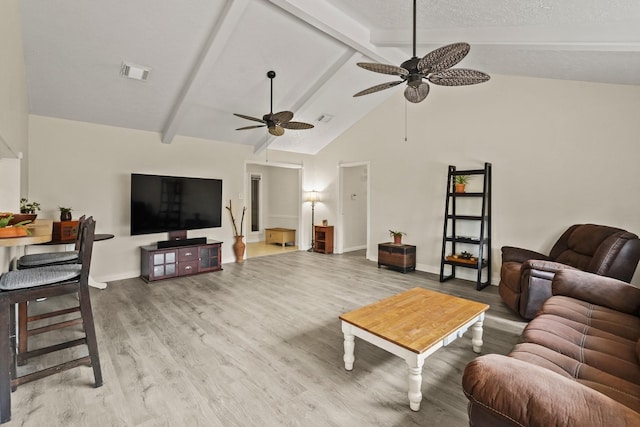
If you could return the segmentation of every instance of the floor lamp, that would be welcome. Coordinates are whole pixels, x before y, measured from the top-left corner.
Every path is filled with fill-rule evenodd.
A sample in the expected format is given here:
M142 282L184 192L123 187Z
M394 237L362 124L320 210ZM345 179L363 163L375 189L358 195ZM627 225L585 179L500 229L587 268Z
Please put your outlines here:
M319 200L319 196L317 191L313 190L314 191L307 192L305 197L305 201L311 203L312 216L311 221L311 246L308 250L308 252L313 252L315 245L314 238L315 230L314 226L315 220L314 216L315 212L315 203Z

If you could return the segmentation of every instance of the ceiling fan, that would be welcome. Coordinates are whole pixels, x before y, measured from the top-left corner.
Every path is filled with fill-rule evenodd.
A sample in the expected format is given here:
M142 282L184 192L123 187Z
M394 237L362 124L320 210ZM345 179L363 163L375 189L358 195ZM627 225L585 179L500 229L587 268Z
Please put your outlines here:
M404 95L409 102L416 103L420 102L426 98L430 88L425 79L434 84L445 86L456 86L478 84L489 80L490 76L480 71L459 68L454 70L450 68L458 63L466 56L470 49L470 45L464 42L447 45L432 51L421 58L416 57L416 0L413 0L413 57L398 66L374 63L357 63L358 66L367 70L379 73L399 76L401 80L380 84L361 91L352 96L356 97L369 94L393 87L406 81L407 85Z
M243 130L267 127L270 134L276 136L280 136L284 134L286 129L293 129L297 130L304 129L310 129L314 127L313 125L306 123L289 121L293 118L294 113L290 111L284 111L273 113L273 80L277 74L273 71L268 71L267 76L270 80L271 86L271 94L270 113L263 115L262 119L257 118L241 114L234 113L234 115L245 119L262 123L261 125L257 125L242 127L235 130Z

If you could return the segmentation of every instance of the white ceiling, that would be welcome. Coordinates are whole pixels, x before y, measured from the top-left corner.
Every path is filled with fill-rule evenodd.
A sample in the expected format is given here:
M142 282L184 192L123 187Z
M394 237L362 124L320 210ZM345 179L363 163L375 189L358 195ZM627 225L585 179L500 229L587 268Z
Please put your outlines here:
M34 114L159 132L163 143L172 143L176 135L253 145L258 152L266 147L311 154L319 151L402 86L354 99L352 94L373 85L395 79L361 69L354 64L360 60L398 65L412 56L412 0L122 0L96 1L70 0L21 0L22 25L30 112ZM640 2L635 0L417 0L417 56L421 56L442 45L460 41L471 43L471 52L458 66L488 73L633 85L640 85ZM264 128L237 132L235 128L257 124L231 115L237 113L258 117L269 112L269 70L275 70L273 111L289 110L295 113L294 120L313 123L314 130L287 130L283 137L270 137ZM123 61L151 68L147 82L140 82L119 76ZM317 121L324 113L334 117L326 124ZM435 86L432 91L465 90Z

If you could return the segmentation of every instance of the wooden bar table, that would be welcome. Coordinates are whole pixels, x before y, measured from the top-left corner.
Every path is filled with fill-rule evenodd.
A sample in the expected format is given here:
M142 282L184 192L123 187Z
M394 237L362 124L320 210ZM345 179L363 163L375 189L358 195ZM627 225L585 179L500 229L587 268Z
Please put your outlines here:
M5 238L0 239L0 247L6 247L10 248L10 257L9 255L10 262L16 262L17 258L15 255L19 247L23 248L29 245L44 243L52 240L52 234L53 220L49 219L36 219L33 223L26 226L31 234L26 236Z

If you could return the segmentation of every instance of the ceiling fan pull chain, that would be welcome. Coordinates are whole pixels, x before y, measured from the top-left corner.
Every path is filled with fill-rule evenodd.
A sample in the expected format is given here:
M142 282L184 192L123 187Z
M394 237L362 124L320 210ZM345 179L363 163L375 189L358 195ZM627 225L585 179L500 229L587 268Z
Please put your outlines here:
M405 97L404 101L405 105L405 136L404 141L407 142L408 140L408 136L407 138L408 132L408 122L407 113L408 109L407 105L408 102Z

